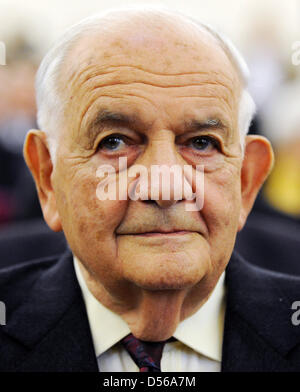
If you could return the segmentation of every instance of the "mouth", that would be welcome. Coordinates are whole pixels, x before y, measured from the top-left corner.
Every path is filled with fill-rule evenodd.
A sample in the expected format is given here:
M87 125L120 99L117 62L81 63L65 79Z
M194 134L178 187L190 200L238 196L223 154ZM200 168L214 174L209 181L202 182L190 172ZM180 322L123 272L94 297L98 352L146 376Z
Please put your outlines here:
M142 236L146 237L153 236L177 236L189 234L193 233L195 232L184 230L169 231L165 231L159 230L161 231L156 231L137 233L124 233L120 235L127 235Z

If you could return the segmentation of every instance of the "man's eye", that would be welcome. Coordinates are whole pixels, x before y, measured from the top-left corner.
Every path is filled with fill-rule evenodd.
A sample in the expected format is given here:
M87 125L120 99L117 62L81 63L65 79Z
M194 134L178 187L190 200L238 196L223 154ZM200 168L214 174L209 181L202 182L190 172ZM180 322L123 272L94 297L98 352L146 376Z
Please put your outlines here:
M218 143L214 138L207 136L199 136L191 139L188 144L195 149L199 151L203 151L208 152L216 148L218 148L219 144Z
M112 151L117 151L124 147L125 143L125 138L119 135L112 135L105 137L100 143L98 149L104 149Z

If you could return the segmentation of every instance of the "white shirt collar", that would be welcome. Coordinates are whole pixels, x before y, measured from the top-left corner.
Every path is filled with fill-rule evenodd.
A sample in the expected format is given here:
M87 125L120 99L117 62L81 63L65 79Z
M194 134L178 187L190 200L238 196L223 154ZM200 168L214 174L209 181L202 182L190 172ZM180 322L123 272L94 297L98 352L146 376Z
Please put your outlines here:
M173 336L178 340L185 344L200 354L221 363L225 308L225 285L224 283L225 273L223 273L210 297L202 307L194 314L179 324ZM122 318L105 307L92 295L88 288L78 265L78 260L74 256L74 265L75 271L82 293L85 304L95 350L95 353L97 357L105 352L131 332L127 324Z

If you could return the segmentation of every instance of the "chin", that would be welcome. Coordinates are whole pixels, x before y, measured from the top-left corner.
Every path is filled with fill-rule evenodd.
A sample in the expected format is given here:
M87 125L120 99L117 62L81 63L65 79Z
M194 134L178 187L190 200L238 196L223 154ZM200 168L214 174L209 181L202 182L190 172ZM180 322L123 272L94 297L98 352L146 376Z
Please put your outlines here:
M184 236L179 236L174 240L167 236L163 238L138 239L127 236L125 236L119 240L119 258L122 269L123 277L139 287L148 290L180 290L189 288L197 285L200 281L211 269L211 263L209 247L200 235L188 235Z
M156 279L152 276L127 276L128 281L129 280L137 286L142 289L151 291L178 290L183 290L188 289L198 284L202 277L177 276L173 276L172 277L170 273L168 277L157 277Z
M207 273L207 263L199 263L197 262L193 263L190 259L189 263L179 262L173 257L171 261L166 258L161 261L153 258L151 263L146 266L140 267L131 262L130 267L123 270L125 279L139 287L146 290L182 290L191 288L197 285Z

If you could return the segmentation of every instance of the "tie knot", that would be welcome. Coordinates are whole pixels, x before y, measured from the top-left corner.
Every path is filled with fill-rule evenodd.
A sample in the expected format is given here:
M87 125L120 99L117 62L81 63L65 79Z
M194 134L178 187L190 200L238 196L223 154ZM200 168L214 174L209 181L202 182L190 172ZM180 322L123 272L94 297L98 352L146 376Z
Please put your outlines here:
M162 354L163 349L166 341L158 342L150 342L142 341L136 338L133 334L128 334L121 342L133 360L139 368L141 372L161 372L160 365Z

